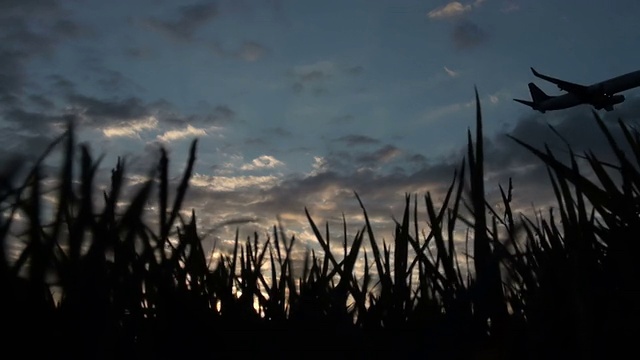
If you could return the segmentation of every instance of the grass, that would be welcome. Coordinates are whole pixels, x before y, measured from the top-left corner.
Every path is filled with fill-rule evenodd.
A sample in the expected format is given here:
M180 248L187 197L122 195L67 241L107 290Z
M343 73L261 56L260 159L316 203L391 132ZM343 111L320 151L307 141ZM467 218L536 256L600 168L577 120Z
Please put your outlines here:
M392 244L376 240L363 200L356 194L365 220L357 234L349 236L344 222L342 253L335 252L328 225L321 229L306 208L306 214L321 251L308 250L301 269L296 268L291 254L298 241L276 225L270 237L240 240L237 232L232 252L213 258L203 250L194 212L186 218L181 212L197 153L197 141L193 142L180 183L170 197L167 153L163 149L159 163L133 195L124 200L126 163L120 159L112 171L111 183L97 202L96 173L101 161L92 158L89 147L76 145L73 127L51 145L21 183L11 176L19 171L10 167L0 178L0 279L4 295L0 296L0 322L4 328L3 349L33 356L45 349L53 358L75 356L101 358L129 356L161 358L241 353L299 356L312 349L358 358L405 353L439 358L545 358L563 356L593 358L632 348L640 318L638 270L633 257L639 254L640 214L640 134L618 122L633 157L622 151L597 113L594 117L617 158L618 164L604 163L589 151L581 157L571 152L569 164L559 161L549 149L539 150L515 138L546 165L558 205L548 212L531 218L511 212L512 187L501 188L504 213L496 213L486 200L481 108L476 93L477 115L475 138L469 130L467 157L462 160L442 203L436 204L428 192L423 198L427 219L418 220L418 197L406 196L403 218L397 220ZM55 147L61 147L64 154L53 193L45 189L42 163ZM468 249L463 254L456 244L455 230L466 226ZM594 177L583 175L579 162L583 157ZM157 204L157 213L148 214L144 208L150 202ZM419 233L418 223L427 220L429 233ZM54 208L47 208L45 198L55 196Z

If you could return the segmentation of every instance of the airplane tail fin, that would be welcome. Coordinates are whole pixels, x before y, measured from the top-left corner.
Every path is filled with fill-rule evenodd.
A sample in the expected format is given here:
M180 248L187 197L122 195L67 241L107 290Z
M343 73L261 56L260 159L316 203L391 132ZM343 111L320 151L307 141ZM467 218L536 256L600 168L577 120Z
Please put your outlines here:
M533 83L532 82L528 84L528 86L530 91L531 97L534 103L539 103L551 98L550 96L545 93L538 87Z
M552 97L545 93L532 82L528 84L530 92L531 97L531 101L524 100L518 99L512 99L515 101L528 106L535 110L537 110L543 113L546 112L540 108L540 104L546 100L550 99Z

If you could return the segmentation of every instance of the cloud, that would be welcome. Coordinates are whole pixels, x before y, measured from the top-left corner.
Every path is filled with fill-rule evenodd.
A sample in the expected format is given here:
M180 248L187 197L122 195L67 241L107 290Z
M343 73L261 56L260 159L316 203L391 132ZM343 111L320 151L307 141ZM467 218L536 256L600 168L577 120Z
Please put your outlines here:
M335 64L329 61L323 61L312 64L304 65L294 67L293 72L296 77L303 83L314 82L322 80L331 77L335 70Z
M174 40L186 42L194 41L194 36L197 30L208 23L218 15L217 5L212 2L204 2L196 4L183 6L178 9L178 15L176 19L172 20L163 20L156 18L147 19L145 23L148 27L161 33Z
M444 69L447 74L451 77L458 77L459 75L459 73L450 69L449 68L445 66Z
M165 132L161 135L157 135L157 139L163 142L169 142L186 138L203 136L207 136L207 132L204 129L196 128L191 125L187 125L186 129L178 130L170 130Z
M364 165L370 166L374 166L383 163L387 163L393 159L399 156L403 152L398 148L391 145L387 145L380 148L372 153L363 155L356 158L358 162Z
M427 13L428 18L434 19L438 19L454 17L459 16L463 14L472 10L472 5L464 5L459 2L455 1L447 4L441 7L435 9Z
M65 18L64 10L54 1L41 2L33 1L22 2L16 1L0 1L0 55L0 107L0 111L5 107L21 106L21 99L26 95L30 83L27 79L28 73L26 69L33 60L38 59L48 61L59 45L68 40L91 32L89 28L74 21Z
M330 61L320 61L315 63L295 66L290 72L294 78L294 83L292 87L295 93L300 93L308 87L311 86L317 95L326 92L326 88L323 87L326 81L333 77L336 72L336 64Z
M272 156L267 155L263 155L255 159L253 159L251 163L242 165L240 169L243 170L272 169L276 167L284 166L284 163Z
M501 9L502 12L505 13L509 13L517 11L520 9L520 5L514 1L512 0L508 0L510 1L505 1Z
M392 145L384 145L370 152L359 152L352 149L345 153L336 150L324 156L313 156L312 172L284 177L274 176L260 177L226 176L208 180L191 199L200 199L201 207L215 213L221 202L232 204L229 210L259 219L263 231L273 224L277 214L286 214L284 226L288 230L298 229L302 232L309 227L302 210L307 206L317 224L328 222L332 233L341 233L341 215L345 215L348 226L355 226L355 232L362 224L362 214L353 192L360 194L374 227L374 231L382 237L393 237L392 216L401 217L404 203L403 193L415 194L420 197L430 192L436 203L441 199L466 153L466 146L462 146L444 160L430 163L421 154L407 154ZM514 199L512 205L515 213L529 213L533 207L539 210L556 204L544 164L524 148L507 136L512 135L538 148L543 148L546 142L560 159L566 159L566 145L548 128L551 122L578 152L588 148L610 160L605 155L609 153L606 140L599 131L588 109L576 109L556 114L531 114L519 120L512 128L485 139L486 190L489 204L500 204L499 184L505 186L512 177L514 188ZM398 172L373 171L365 165L373 166L381 161L392 167L411 162L415 166L412 171ZM613 129L614 138L623 143L623 134ZM614 119L620 112L604 120L615 129ZM640 110L640 100L628 104ZM208 205L203 200L212 197L218 200ZM250 233L256 229L244 227L243 231ZM205 192L215 188L218 192L214 194Z
M241 48L237 51L236 56L241 59L248 62L254 62L264 57L268 53L268 49L262 45L258 43L250 41L247 41L242 44Z
M68 102L74 113L80 115L85 123L95 123L140 119L150 115L152 106L144 103L140 98L134 97L130 97L122 99L117 98L113 99L101 99L79 94L72 94L67 97Z
M350 114L346 114L346 115L337 116L332 118L330 121L331 123L336 124L343 124L347 123L352 122L356 119L355 118L354 116Z
M110 126L103 128L102 131L105 136L109 138L115 137L119 137L140 138L140 131L151 130L156 129L158 125L158 120L154 116L150 116L144 119L143 119L126 122L124 122L118 125Z
M45 135L46 137L53 136L50 132L52 127L57 124L64 124L74 116L67 117L63 115L54 115L42 112L24 110L23 108L12 108L6 110L3 114L3 118L13 129L12 133L20 132L41 133ZM17 136L18 140L21 137ZM6 128L2 130L7 130Z
M209 176L201 174L195 174L191 180L191 186L205 188L210 191L223 192L241 191L247 189L268 189L278 185L279 179L275 176Z
M486 40L487 36L486 32L473 22L469 20L465 20L456 24L452 34L452 38L456 47L460 49L465 49L474 47L480 44Z
M198 114L185 115L181 114L176 114L168 109L162 118L163 122L176 127L185 126L192 124L197 124L205 126L221 126L233 122L235 118L236 114L228 105L218 105L214 106L204 103ZM168 104L163 106L171 108ZM160 101L157 106L160 106Z
M347 73L348 73L352 75L359 75L363 73L364 71L364 67L360 65L355 65L357 66L353 66L346 69Z
M339 142L343 143L347 146L352 147L350 146L366 145L370 145L379 143L379 140L374 139L370 137L362 135L356 135L352 134L350 135L346 135L333 140L333 142Z
M67 19L59 19L54 22L51 28L53 33L66 38L75 38L87 34L88 28L74 21Z
M155 53L150 47L142 46L128 46L130 47L125 47L122 51L125 56L135 59L152 59Z

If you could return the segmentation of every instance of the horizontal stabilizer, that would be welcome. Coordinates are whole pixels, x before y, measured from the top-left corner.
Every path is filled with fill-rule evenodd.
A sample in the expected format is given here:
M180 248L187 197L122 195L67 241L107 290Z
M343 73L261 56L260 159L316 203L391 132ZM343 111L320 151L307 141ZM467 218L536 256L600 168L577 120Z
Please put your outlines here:
M534 108L535 108L535 103L531 101L524 100L518 99L512 99L515 101L531 107Z
M518 99L512 99L515 101L528 106L535 110L539 111L539 112L543 113L546 111L541 109L539 104L533 101L530 101Z

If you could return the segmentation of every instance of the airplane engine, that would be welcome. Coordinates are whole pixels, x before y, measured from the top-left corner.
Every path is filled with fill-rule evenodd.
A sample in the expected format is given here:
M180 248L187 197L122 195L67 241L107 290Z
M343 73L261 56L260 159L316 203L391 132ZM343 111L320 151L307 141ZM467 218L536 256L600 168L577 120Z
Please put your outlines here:
M623 102L625 99L624 95L615 95L611 96L608 96L595 103L594 105L597 110L604 109L608 111L612 111L613 109L613 105L615 105Z
M625 96L623 95L613 95L615 96L611 96L609 102L612 106L613 105L621 103L625 101Z

